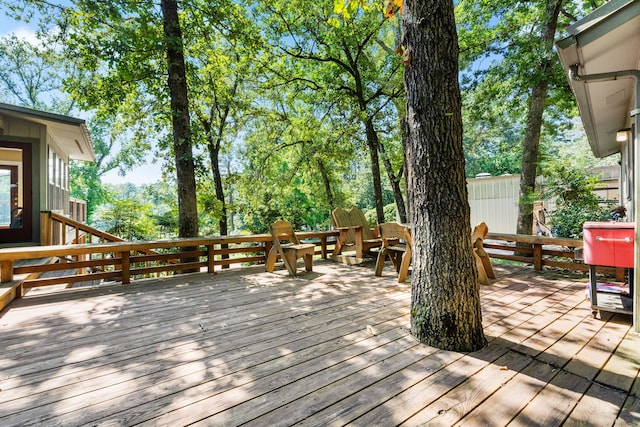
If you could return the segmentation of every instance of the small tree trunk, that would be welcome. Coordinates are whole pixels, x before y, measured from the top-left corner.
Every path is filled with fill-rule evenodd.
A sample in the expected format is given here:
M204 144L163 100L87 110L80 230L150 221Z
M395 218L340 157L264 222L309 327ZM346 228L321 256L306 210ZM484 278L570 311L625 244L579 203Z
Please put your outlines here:
M410 214L413 236L413 265L411 319L411 332L421 342L438 348L456 351L475 351L487 344L482 328L479 289L471 242L470 210L467 195L462 138L461 100L458 79L458 47L453 4L450 0L405 0L403 18L405 57L405 85L407 96L407 162L408 188L412 209Z
M375 201L377 223L384 223L384 217L383 202L379 160L378 151L378 138L373 123L373 119L370 117L365 120L365 124L367 143L369 149Z
M328 173L324 164L322 160L318 159L317 161L320 174L324 185L326 197L327 197L327 202L329 206L332 210L336 207L334 198Z
M401 167L398 175L396 175L382 143L379 143L379 148L383 159L383 163L387 172L387 175L392 187L396 208L400 223L407 223L407 218L406 207L400 184L400 181L404 174L404 163Z
M541 53L538 64L534 64L534 68L538 71L538 77L532 88L527 119L527 124L523 146L522 167L520 181L520 198L517 225L517 233L531 235L533 224L533 201L531 197L535 190L535 182L538 168L539 146L542 124L542 119L547 96L549 75L553 70L550 55L554 55L553 46L557 25L558 16L562 5L562 0L548 0L544 17L545 21L540 37Z

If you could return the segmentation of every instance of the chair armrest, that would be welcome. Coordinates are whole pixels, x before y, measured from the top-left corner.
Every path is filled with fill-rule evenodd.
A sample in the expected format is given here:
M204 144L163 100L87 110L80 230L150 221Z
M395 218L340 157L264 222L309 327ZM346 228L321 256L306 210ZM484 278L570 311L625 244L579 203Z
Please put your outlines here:
M338 227L334 227L335 230L342 231L347 231L353 229L355 230L360 229L363 227L359 225L356 226L348 226Z

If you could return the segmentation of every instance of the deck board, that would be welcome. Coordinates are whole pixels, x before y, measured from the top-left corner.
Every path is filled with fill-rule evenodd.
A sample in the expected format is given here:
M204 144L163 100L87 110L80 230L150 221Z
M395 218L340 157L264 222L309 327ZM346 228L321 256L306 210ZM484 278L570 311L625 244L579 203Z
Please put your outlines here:
M150 280L131 285L89 287L29 294L0 312L0 338L4 346L0 359L0 426L148 425L352 425L356 426L419 425L569 425L594 422L624 426L638 424L638 337L631 332L630 316L604 312L595 320L584 297L585 276L564 276L552 271L540 273L528 268L496 265L497 280L481 289L483 322L489 346L469 354L438 350L417 342L409 333L410 283L398 284L393 276L374 277L372 265L352 266L319 260L312 271L291 279L282 268L267 274L262 267L232 269L214 275L200 274Z

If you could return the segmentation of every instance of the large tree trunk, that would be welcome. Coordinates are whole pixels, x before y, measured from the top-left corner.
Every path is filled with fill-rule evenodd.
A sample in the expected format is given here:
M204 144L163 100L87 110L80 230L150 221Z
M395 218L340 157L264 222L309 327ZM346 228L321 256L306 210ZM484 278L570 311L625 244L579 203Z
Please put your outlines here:
M187 85L182 36L179 20L177 2L173 0L162 0L161 5L167 54L168 72L168 84L172 117L174 148L177 177L179 215L179 237L194 237L198 235L198 224L196 194L195 174L192 147Z
M557 25L557 21L563 0L549 0L547 4L540 41L542 55L537 64L533 64L539 72L538 78L532 88L527 119L527 124L523 146L523 152L520 182L520 198L517 225L517 233L531 235L533 224L533 201L531 197L535 190L535 181L537 175L540 137L542 125L542 120L548 89L548 80L553 67L550 55L554 55L553 46Z
M482 324L477 273L472 252L470 217L465 175L462 136L461 102L458 80L458 44L452 0L405 0L403 21L405 56L405 85L407 96L407 168L413 238L413 264L411 322L411 333L423 343L442 349L458 351L475 351L486 345Z

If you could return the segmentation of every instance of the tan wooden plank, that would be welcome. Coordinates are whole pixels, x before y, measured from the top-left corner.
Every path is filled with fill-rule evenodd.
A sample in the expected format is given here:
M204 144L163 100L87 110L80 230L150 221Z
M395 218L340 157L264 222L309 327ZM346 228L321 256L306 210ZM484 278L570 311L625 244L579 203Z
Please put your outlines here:
M492 313L488 316L483 315L483 324L485 324L485 333L492 336L500 336L512 330L522 327L531 327L531 319L537 315L541 314L555 303L560 303L569 296L575 295L575 291L571 288L558 291L544 289L525 293L523 297L513 302L507 306L497 308L496 312Z
M563 425L566 427L592 425L596 425L609 426L613 425L627 396L626 393L596 384L592 384L586 394L584 394Z
M462 420L455 425L460 427L465 426L471 427L502 426L507 425L527 404L558 372L556 368L545 363L532 361L529 365L505 384L497 391L480 405L466 414Z
M23 413L11 419L23 422L30 419L44 422L54 413L60 421L66 424L84 424L114 412L113 404L118 401L117 412L130 408L135 412L138 405L144 406L155 399L167 396L160 408L164 408L166 403L173 400L173 393L189 388L198 389L205 395L216 390L220 393L238 386L253 379L274 375L293 364L291 371L296 370L294 365L307 361L308 369L313 369L315 359L326 353L347 354L357 354L367 347L363 342L369 342L373 346L383 344L403 336L396 323L394 328L389 329L378 337L372 337L366 330L351 334L345 338L335 339L335 332L331 340L307 347L303 346L302 351L287 353L278 358L278 347L272 347L253 353L236 354L233 341L210 357L201 352L197 353L198 358L192 362L171 367L172 359L166 359L167 369L163 366L138 367L130 372L134 374L143 367L144 377L135 378L125 370L118 373L121 382L115 382L113 386L104 387L96 386L93 391L86 390L82 386L82 392L70 397L67 390L61 389L59 395L64 397L64 405L59 405L58 401L33 409L23 407ZM220 356L226 352L230 352L225 357L226 363L220 363ZM144 393L136 393L136 389L144 390ZM33 402L28 398L25 403ZM381 325L383 331L388 328Z
M450 426L457 422L500 388L502 384L508 381L531 362L530 357L513 352L509 352L470 377L464 382L407 420L402 424L409 426L418 425L441 426Z
M533 425L548 426L560 426L576 405L579 400L591 384L588 380L565 371L559 371L557 375L540 391L514 419L508 426L529 426Z
M0 312L10 303L17 297L18 293L18 287L22 284L22 280L11 280L13 281L3 282L0 283Z
M158 423L162 420L182 426L182 417L167 414L172 408L188 414L186 420L206 419L205 424L238 425L242 420L265 426L291 417L303 425L396 425L416 415L435 424L505 425L520 412L513 424L594 421L600 416L610 424L613 408L620 405L615 388L593 383L596 372L603 367L615 373L618 358L624 359L635 347L621 342L631 327L628 316L613 316L610 321L587 318L571 324L589 310L584 298L584 283L574 277L496 265L497 281L481 289L485 328L491 346L473 354L438 351L421 355L422 345L410 346L407 334L410 285L373 276L372 266L358 268L326 262L310 275L290 280L283 269L269 275L260 267L226 271L217 275L183 276L145 282L141 284L32 296L16 302L0 314L0 341L11 344L0 355L0 425L65 425ZM638 402L631 396L620 410L617 425L637 425ZM514 363L496 359L508 353L525 363L529 351L538 357L518 373ZM6 363L25 366L26 370L5 376ZM565 367L585 374L583 379L556 368L569 359ZM523 353L508 350L525 342ZM11 409L19 411L4 413L7 401ZM66 346L59 346L60 337L65 337Z
M413 386L464 355L458 353L439 350L401 370L394 373L356 393L350 394L338 402L314 413L310 416L296 423L297 426L314 426L321 425L342 426L354 420L381 405L390 398ZM329 386L320 390L321 398L327 395L333 395L333 388ZM313 405L314 409L318 409L320 405ZM423 349L429 349L425 345Z
M605 322L600 330L578 353L574 355L564 369L567 371L591 380L595 378L610 357L612 353L627 333L631 327L628 320L625 325L624 318L629 316L617 315L611 317Z
M552 324L558 319L575 307L582 300L574 294L561 300L557 303L550 306L540 313L532 317L528 321L521 323L514 328L501 335L501 338L515 342L521 345L521 350L525 351L529 354L536 354L542 349L549 345L550 340L541 333L545 328L553 328ZM523 310L522 314L526 315L529 310ZM549 297L550 303L553 299L553 296ZM524 337L523 341L517 341Z
M301 397L297 397L286 404L248 422L247 426L271 426L299 424L321 424L326 425L336 418L329 418L328 413L334 415L339 405L341 415L351 409L361 410L362 405L375 406L375 395L373 389L379 387L379 383L384 382L386 386L381 394L388 396L391 383L388 378L402 376L406 382L406 373L398 375L410 366L418 364L438 350L432 347L422 345L418 345L400 353L394 355L362 370L326 385ZM354 396L366 397L366 400L347 402L348 398Z
M382 404L376 407L348 424L355 426L376 426L399 425L422 409L450 391L508 351L504 346L496 342L492 342L482 350L456 358L452 356L460 353L442 352L446 356L454 360L432 375L426 376L420 381L393 396Z
M515 348L515 350L534 357L545 351L557 343L583 321L590 316L590 312L578 311L573 310L558 317L527 339L518 344ZM556 314L549 312L551 319Z
M47 302L53 300L47 296L38 299L38 305L24 301L25 309L20 311L20 304L13 307L11 312L21 311L19 316L14 316L2 324L5 339L9 339L12 334L19 337L26 329L33 333L35 324L44 330L54 327L61 333L65 333L64 327L78 329L75 325L68 322L67 318L72 315L75 320L96 320L100 314L105 314L104 321L113 320L113 310L127 298L126 305L128 310L118 312L117 320L125 322L127 318L136 319L130 326L134 328L141 325L139 318L145 316L154 316L144 319L151 323L156 321L155 313L170 312L166 307L172 304L175 308L175 315L180 316L182 311L192 308L203 310L218 311L233 303L233 311L245 306L251 313L256 312L254 307L264 305L266 301L273 306L278 306L284 301L295 299L304 304L300 309L304 310L309 304L322 303L318 299L318 295L327 300L338 302L339 298L351 298L355 295L364 301L374 301L380 295L401 295L395 287L370 287L370 293L363 298L360 294L364 289L350 295L346 290L338 297L325 292L316 295L314 288L307 287L303 290L299 289L300 283L274 288L269 286L254 287L248 292L245 284L234 289L220 286L217 281L206 281L200 282L188 282L158 289L131 287L128 292L109 292L100 298L91 293L84 294L81 290L73 294L81 298L66 308L62 306L53 306ZM154 291L167 293L171 291L170 295L163 296L161 307L155 299L128 297L141 291L147 294ZM203 300L198 298L188 299L193 295L199 295L202 291L198 286L204 286L208 296ZM49 317L44 327L40 319L45 316ZM145 307L149 307L147 311L139 311ZM179 291L180 298L175 297ZM269 295L273 301L268 300Z
M640 400L636 397L632 396L628 396L614 424L614 427L634 427L640 425Z
M283 404L293 397L315 390L381 361L392 355L416 346L416 341L408 337L402 337L381 346L370 347L360 346L335 359L330 357L323 361L312 361L308 364L295 365L272 376L266 377L240 389L214 395L189 406L184 402L170 405L169 409L175 409L169 413L163 407L164 414L156 418L146 420L142 425L170 424L200 421L207 423L219 423L225 420L230 420L239 425ZM242 400L238 400L239 394L245 395ZM303 378L305 381L296 381Z
M397 317L404 314L406 303L389 300L385 307L377 311L373 309L376 305L354 308L355 299L337 306L328 305L324 307L318 306L314 316L307 316L296 324L297 336L291 336L291 313L282 312L282 306L269 310L276 315L268 323L263 316L251 322L239 320L234 321L224 314L216 314L218 321L208 322L202 319L195 319L191 326L192 330L189 335L183 326L171 337L169 332L176 329L170 321L163 330L158 331L150 327L151 334L145 334L145 328L139 330L143 335L137 337L135 346L130 344L131 339L119 341L121 333L118 329L111 330L110 336L101 338L110 344L109 351L96 357L93 345L86 345L87 350L73 355L76 359L72 369L76 374L82 370L100 366L100 361L107 358L111 361L110 365L120 359L129 361L131 357L148 354L150 348L153 349L162 344L163 351L172 348L183 348L182 352L189 352L184 343L196 345L200 348L219 347L218 341L221 337L238 347L256 338L267 340L271 337L282 335L294 338L300 338L319 329L332 329L328 326L347 324L356 319L368 319L375 320L378 314L385 314ZM67 353L62 347L60 356L51 355L48 359L36 362L23 361L18 370L27 374L20 379L20 384L24 385L44 376L49 375L46 370L67 366L69 361ZM5 391L0 400L4 399L13 383L9 381L3 384ZM345 312L345 308L349 305L353 306L351 312ZM204 323L208 327L203 330L200 326ZM44 371L42 375L36 375L32 373ZM384 300L377 300L377 304Z
M316 413L319 409L331 406L338 406L343 407L345 398L351 395L358 394L370 397L368 401L369 405L371 400L370 386L403 370L413 364L436 352L437 349L422 345L417 345L402 352L391 355L375 364L323 386L315 390L307 390L300 392L295 390L286 398L289 402L266 413L247 408L248 415L242 416L242 420L258 414L257 418L247 421L246 426L283 426L298 423L313 416L317 424L327 424L329 420L323 416L318 418ZM238 420L237 410L243 411L243 406L251 406L254 401L249 401L227 412L230 419ZM273 396L269 394L269 401ZM286 399L279 399L281 403ZM307 391L311 392L307 394L303 394Z
M584 311L584 317L574 328L566 332L564 336L537 356L537 359L557 367L563 367L578 353L601 331L605 323L598 319L594 319L590 314L590 309L586 304L583 310L581 307L579 312ZM609 314L604 316L612 317Z
M640 370L640 337L634 332L630 330L626 335L618 347L597 376L595 381L626 392L630 391L633 384Z

